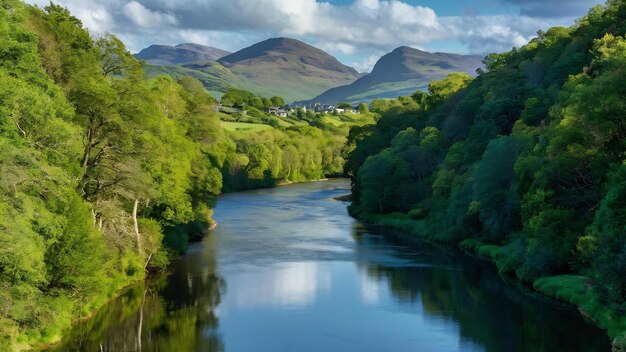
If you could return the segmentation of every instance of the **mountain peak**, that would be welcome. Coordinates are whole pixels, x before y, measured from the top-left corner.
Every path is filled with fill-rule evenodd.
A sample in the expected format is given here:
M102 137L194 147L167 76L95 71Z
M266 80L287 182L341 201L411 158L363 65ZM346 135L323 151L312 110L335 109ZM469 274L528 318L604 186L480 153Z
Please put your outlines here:
M409 95L418 90L427 88L430 81L442 79L452 72L466 72L474 75L476 69L481 66L482 56L463 55L444 53L432 53L402 45L380 58L369 75L366 75L349 85L331 89L310 101L329 104L334 104L341 101L355 102L362 101L368 101L378 98L393 98L403 95Z
M358 72L353 68L343 65L334 57L320 49L295 39L282 37L271 38L255 44L218 60L222 64L229 65L242 64L251 65L257 62L277 62L281 61L308 65L318 69L348 74L358 77Z
M165 45L152 45L135 54L136 58L144 60L150 63L160 65L183 64L201 61L205 62L210 61L215 61L219 58L231 53L221 49L193 43L183 43L175 46Z
M416 52L421 52L426 53L426 52L412 47L406 46L400 46L393 50L392 53L397 53Z

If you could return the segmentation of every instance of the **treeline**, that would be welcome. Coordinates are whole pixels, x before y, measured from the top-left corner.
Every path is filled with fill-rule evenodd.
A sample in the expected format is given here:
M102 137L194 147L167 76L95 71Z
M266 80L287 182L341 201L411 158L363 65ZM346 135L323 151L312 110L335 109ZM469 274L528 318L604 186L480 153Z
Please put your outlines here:
M283 181L303 181L340 173L343 167L342 148L348 131L324 130L308 126L295 126L265 131L226 132L215 109L217 103L197 80L185 76L177 80L164 76L146 80L141 62L134 59L120 40L109 34L92 39L80 21L63 8L52 4L42 9L14 0L0 0L0 350L21 350L37 344L57 341L77 316L88 315L132 281L143 279L146 271L164 267L171 257L184 250L190 238L202 236L211 225L211 207L222 188L231 191L252 187L270 186Z
M240 108L253 107L260 110L265 108L274 107L282 107L286 105L285 101L282 97L274 96L270 98L260 97L249 91L238 89L229 89L222 97L219 102L223 105Z
M622 336L615 344L626 345L626 117L626 3L612 0L605 6L595 7L571 28L556 27L541 33L527 45L506 53L489 55L484 61L485 67L476 79L458 73L431 85L428 94L419 93L376 107L384 114L375 126L353 128L350 135L351 152L346 168L353 180L354 201L350 211L359 217L392 225L435 240L458 243L494 258L501 273L513 275L531 283L542 277L567 274L575 281L580 279L580 290L575 292L562 291L559 296L579 304L586 286L593 286L585 309L605 326L613 337Z
M213 101L197 81L190 79L173 80L164 76L146 82L141 66L115 37L106 35L95 40L82 28L82 24L62 7L51 5L44 10L11 0L4 0L0 7L0 149L0 198L0 286L0 327L2 349L19 349L32 343L54 341L77 314L88 314L130 281L143 278L146 268L164 266L168 259L168 251L160 245L164 235L181 225L210 223L210 204L221 187L221 168L226 158L220 146L228 143L212 111Z
M224 177L224 191L229 192L253 188L271 187L281 182L300 182L310 180L318 180L328 176L336 176L343 175L345 136L336 134L310 126L292 126L285 129L274 129L266 131L244 131L233 133L232 138L236 147L232 157L226 161L222 170Z

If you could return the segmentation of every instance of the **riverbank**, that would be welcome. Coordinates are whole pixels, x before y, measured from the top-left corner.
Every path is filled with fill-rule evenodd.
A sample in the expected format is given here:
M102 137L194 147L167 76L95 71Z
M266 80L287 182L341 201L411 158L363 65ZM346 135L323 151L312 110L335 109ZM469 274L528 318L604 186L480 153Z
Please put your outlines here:
M588 318L598 326L606 331L612 342L613 352L626 352L626 316L617 316L611 312L609 308L599 303L590 285L591 279L581 275L559 275L539 278L530 285L534 290L544 295L577 307L581 314ZM403 214L359 216L351 213L356 218L362 221L396 230L431 241L442 242L424 235L425 222L421 220L414 220ZM459 243L446 242L458 246L465 251L488 259L495 265L504 259L505 253L500 246L483 244L472 240L467 240Z
M329 200L348 193L349 183L344 179L223 195L216 204L215 211L219 227L201 242L193 244L188 253L173 263L168 275L149 280L148 291L140 284L106 306L92 319L82 322L64 336L64 340L49 351L99 350L101 345L108 350L185 351L368 350L410 351L414 350L471 351L477 350L534 352L539 350L610 351L610 342L604 331L590 324L572 307L528 293L502 280L487 261L473 259L452 246L432 244L419 239L382 237L386 230L365 225L349 216L343 203Z
M117 285L108 287L102 294L92 297L90 301L76 308L80 310L71 314L58 314L56 324L49 326L44 326L34 331L23 331L13 345L14 351L41 351L53 348L63 340L68 332L78 324L82 322L93 318L102 309L114 300L120 297L126 290L135 285L146 280L146 276L125 280L117 280Z

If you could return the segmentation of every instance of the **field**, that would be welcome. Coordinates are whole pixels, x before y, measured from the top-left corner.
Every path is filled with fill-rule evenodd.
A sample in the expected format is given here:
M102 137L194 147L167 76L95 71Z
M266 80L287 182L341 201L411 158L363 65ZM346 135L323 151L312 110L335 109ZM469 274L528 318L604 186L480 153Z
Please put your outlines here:
M270 130L274 129L271 126L262 124L243 123L239 122L229 122L221 121L221 125L225 130L230 132L239 131L259 131Z

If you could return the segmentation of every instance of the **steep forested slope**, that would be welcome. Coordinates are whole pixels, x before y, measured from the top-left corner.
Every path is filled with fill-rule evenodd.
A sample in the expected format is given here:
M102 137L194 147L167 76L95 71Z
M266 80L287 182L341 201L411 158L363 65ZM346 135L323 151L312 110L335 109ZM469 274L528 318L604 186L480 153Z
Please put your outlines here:
M475 79L458 75L431 84L428 94L414 94L408 109L400 105L387 110L376 126L352 129L350 142L353 148L346 166L354 181L352 213L363 218L386 223L433 239L457 243L494 258L501 272L534 284L537 289L579 305L608 330L618 346L626 345L626 119L626 5L623 1L611 0L606 7L596 7L570 28L552 28L523 47L506 53L489 55L484 62L487 69Z
M198 80L186 76L176 80L164 75L147 80L140 64L113 35L104 35L94 39L66 9L55 5L40 8L26 5L16 0L0 0L0 350L22 350L38 344L57 341L73 320L91 313L132 281L142 279L147 270L158 270L185 248L188 240L203 235L211 223L211 206L226 181L231 191L247 187L271 186L278 182L317 179L342 171L342 152L347 128L302 125L285 128L277 126L266 131L226 132L221 125L214 101Z

